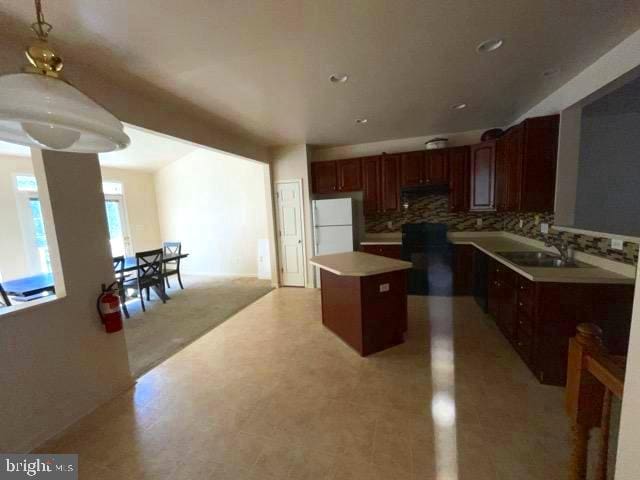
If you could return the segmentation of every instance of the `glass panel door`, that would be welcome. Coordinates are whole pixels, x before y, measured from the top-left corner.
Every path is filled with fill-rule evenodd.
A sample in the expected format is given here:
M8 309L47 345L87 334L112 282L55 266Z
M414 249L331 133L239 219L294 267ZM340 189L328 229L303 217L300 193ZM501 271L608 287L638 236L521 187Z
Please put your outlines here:
M105 197L105 202L111 248L113 256L130 255L131 251L130 239L128 234L128 230L124 213L122 197Z
M43 219L41 205L40 201L38 197L29 197L29 207L32 220L36 252L37 252L37 262L39 269L42 273L47 273L51 272L51 263Z

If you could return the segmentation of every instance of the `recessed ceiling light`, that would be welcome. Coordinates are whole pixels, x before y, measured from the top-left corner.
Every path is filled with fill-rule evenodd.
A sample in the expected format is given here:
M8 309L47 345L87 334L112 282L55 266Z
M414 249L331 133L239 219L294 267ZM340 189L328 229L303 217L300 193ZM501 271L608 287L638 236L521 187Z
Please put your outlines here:
M451 108L455 110L461 110L467 108L467 104L465 103L460 103L452 106Z
M329 78L329 80L333 83L343 83L347 82L348 78L348 75L344 74L332 74Z
M547 78L551 77L555 75L559 72L559 69L553 68L543 71L542 75Z
M368 120L367 118L360 118L355 120L355 122L358 124L365 124L369 121Z
M501 47L504 43L503 39L490 39L479 44L476 49L480 53L486 53L494 51Z

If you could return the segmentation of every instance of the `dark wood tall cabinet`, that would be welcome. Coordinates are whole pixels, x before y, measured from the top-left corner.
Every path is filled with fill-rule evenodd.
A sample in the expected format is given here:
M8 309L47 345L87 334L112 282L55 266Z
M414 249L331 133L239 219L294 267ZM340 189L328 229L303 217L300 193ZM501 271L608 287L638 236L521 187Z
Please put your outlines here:
M381 211L398 211L400 207L400 154L391 155L383 154L380 158L381 188Z
M492 140L472 146L470 152L470 205L469 209L472 211L495 211L495 141Z
M449 148L449 210L452 212L464 212L469 210L469 162L470 150L468 146Z
M381 197L380 170L380 161L378 156L373 156L371 157L366 157L362 159L363 191L363 204L364 214L374 214L380 212L382 207Z
M554 205L559 119L559 115L531 118L511 128L496 143L496 203L499 211L534 212L553 211Z

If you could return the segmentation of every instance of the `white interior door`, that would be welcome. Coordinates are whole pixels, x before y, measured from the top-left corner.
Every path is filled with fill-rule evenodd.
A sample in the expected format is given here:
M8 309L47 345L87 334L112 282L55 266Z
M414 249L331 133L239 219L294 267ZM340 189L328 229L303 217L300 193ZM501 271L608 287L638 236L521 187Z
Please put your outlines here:
M276 183L278 236L279 242L279 258L281 277L282 286L296 286L305 287L305 259L303 242L304 242L301 183L297 181Z

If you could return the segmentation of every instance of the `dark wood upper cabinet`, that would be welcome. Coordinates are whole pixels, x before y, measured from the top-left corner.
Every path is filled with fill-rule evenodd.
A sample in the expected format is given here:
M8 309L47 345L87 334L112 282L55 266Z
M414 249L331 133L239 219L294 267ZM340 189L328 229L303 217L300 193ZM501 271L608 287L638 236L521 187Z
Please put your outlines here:
M381 206L381 211L398 211L400 207L400 155L389 155L383 154L380 158L381 184L381 197L382 201Z
M425 169L425 151L418 151L414 152L408 152L401 155L401 187L412 187L424 185L426 176Z
M437 150L425 151L425 183L430 185L447 184L449 179L449 153L451 149L441 149Z
M312 192L320 194L325 193L335 193L338 187L337 180L337 161L321 161L311 163Z
M496 202L498 210L505 211L534 212L553 211L554 205L558 133L559 115L531 118L511 128L496 143Z
M360 157L354 159L338 160L337 163L338 190L342 192L358 191L362 189L362 166Z
M518 145L520 150L516 149L516 153L522 160L521 178L520 180L519 211L554 211L554 205L559 125L559 115L552 115L548 116L525 119L521 142Z
M449 210L452 212L464 212L469 210L469 158L470 150L468 146L449 148Z
M495 142L494 140L471 146L470 157L470 210L475 211L495 211Z
M363 209L365 214L371 214L379 212L382 206L381 195L380 161L378 156L368 157L362 159L363 193Z

